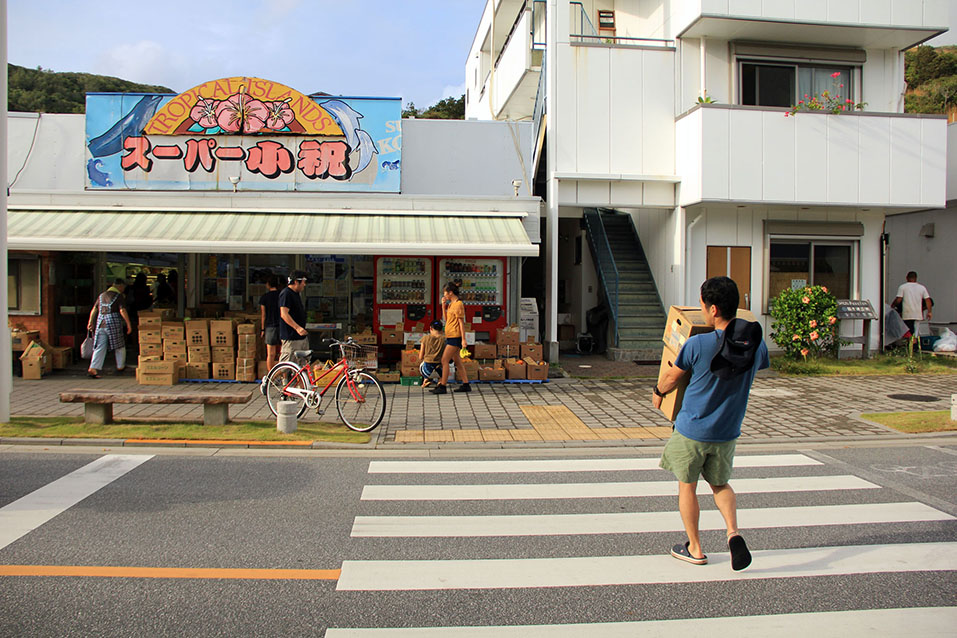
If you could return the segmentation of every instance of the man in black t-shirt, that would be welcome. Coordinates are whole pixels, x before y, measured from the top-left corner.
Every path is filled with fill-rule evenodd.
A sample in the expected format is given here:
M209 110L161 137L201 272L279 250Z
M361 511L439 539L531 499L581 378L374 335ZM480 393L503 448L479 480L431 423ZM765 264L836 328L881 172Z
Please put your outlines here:
M305 327L306 321L306 313L300 296L307 283L306 273L302 271L295 271L289 278L289 285L280 292L278 302L280 315L279 330L279 337L281 342L280 361L295 361L294 350L306 350L310 348L309 344L308 333Z
M281 344L279 334L280 321L278 279L275 275L269 275L266 282L268 290L260 299L261 313L262 336L266 345L267 365L270 370L277 362L279 357Z

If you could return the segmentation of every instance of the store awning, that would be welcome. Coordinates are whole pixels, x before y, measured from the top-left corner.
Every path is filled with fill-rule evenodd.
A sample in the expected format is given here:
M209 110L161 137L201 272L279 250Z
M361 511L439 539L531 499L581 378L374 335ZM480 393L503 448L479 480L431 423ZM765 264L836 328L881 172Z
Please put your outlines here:
M414 211L255 212L60 210L13 210L8 211L8 248L14 250L99 251L205 253L419 255L492 256L538 256L538 246L531 243L523 225L524 213L457 211Z

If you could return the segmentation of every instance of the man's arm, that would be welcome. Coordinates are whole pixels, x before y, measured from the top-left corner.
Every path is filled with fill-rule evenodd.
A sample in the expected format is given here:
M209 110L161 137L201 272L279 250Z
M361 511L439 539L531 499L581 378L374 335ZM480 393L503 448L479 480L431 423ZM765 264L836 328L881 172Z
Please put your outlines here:
M266 310L265 305L260 304L261 312L261 323L262 329L260 333L264 335L265 330Z
M895 305L899 305L902 301L903 300L901 296L897 296L894 300L891 305L893 306Z
M659 408L663 400L663 396L677 387L682 379L689 374L689 371L683 370L676 365L674 365L667 370L657 385L658 393L653 393L653 407Z
M288 307L284 306L280 306L280 317L301 336L308 336L308 331L303 327L298 325L292 317Z

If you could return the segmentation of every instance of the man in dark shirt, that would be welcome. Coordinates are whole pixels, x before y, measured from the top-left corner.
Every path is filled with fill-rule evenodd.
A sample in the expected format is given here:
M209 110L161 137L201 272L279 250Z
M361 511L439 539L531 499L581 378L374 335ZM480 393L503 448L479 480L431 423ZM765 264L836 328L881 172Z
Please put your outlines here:
M279 334L280 321L278 279L275 275L269 275L266 282L268 291L260 298L262 334L266 347L267 359L267 365L270 370L277 362L279 357L281 344Z
M279 329L279 337L281 342L280 361L295 361L294 350L306 350L310 348L309 344L308 333L305 327L306 321L306 313L300 296L307 283L306 273L302 271L295 271L289 278L289 285L279 293L278 303L280 316Z

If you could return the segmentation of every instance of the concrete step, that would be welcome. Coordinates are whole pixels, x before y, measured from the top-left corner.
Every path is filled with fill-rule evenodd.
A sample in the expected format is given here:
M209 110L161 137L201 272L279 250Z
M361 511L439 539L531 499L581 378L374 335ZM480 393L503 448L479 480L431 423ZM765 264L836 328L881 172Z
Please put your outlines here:
M623 315L619 317L619 331L625 330L631 328L653 328L663 332L665 324L665 319L659 315L644 316L638 315Z

